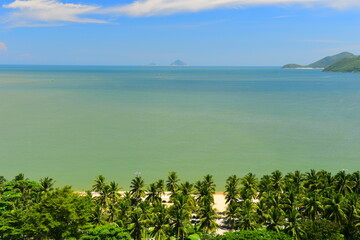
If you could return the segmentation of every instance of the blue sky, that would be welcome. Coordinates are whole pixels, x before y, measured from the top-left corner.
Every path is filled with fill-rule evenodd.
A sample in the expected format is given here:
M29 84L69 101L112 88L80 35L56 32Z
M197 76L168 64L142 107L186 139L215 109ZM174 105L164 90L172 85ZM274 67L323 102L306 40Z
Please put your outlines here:
M178 58L191 65L244 66L275 66L291 63L307 64L325 56L331 55L344 51L360 54L360 0L142 0L138 1L124 0L89 0L85 1L71 0L0 0L0 64L40 64L63 65L139 65L153 62L159 65L168 65Z

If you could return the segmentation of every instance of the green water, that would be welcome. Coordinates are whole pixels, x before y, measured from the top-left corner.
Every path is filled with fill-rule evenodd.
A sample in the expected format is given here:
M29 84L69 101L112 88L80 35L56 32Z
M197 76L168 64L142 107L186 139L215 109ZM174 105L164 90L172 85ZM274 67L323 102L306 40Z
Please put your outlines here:
M344 169L351 171L360 170L360 74L323 73L318 70L284 70L276 68L240 68L92 67L48 67L1 66L0 71L0 152L1 174L10 179L20 172L33 179L49 176L56 179L58 187L69 183L77 190L89 189L95 177L100 174L118 182L123 189L128 189L130 181L136 172L141 172L147 183L165 177L169 171L176 171L183 180L194 181L209 173L214 175L219 190L223 190L225 179L232 174L242 175L251 172L261 175L279 169L285 172L295 170L324 169L334 172Z

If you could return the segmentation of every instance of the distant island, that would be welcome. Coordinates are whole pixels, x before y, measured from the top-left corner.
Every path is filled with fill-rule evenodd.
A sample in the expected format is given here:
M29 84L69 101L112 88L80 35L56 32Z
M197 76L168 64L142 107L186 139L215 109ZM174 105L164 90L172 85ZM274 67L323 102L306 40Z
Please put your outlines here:
M348 52L343 52L332 56L328 56L317 61L313 63L307 65L291 64L287 64L282 67L284 69L325 69L322 71L327 72L360 72L360 57Z
M341 60L345 58L352 57L356 56L354 54L347 52L343 52L332 56L328 56L317 61L313 63L307 65L291 64L287 64L282 67L282 68L287 69L294 69L313 68L320 68L320 69L328 67L333 64L340 60Z
M178 59L178 60L175 61L170 64L172 66L188 66L188 64L184 62L183 61Z

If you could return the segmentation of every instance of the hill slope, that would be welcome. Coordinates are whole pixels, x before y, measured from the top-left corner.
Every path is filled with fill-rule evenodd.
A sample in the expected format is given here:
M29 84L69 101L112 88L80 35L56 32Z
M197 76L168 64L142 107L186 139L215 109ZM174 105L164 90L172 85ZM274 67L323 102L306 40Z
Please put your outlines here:
M344 59L345 58L354 57L355 55L351 53L347 52L343 52L332 56L328 56L317 61L308 65L302 66L303 65L293 64L288 64L283 66L282 68L325 68L335 63L340 60Z
M325 72L360 72L360 56L354 56L356 57L351 57L340 60L335 63L324 69Z
M347 52L342 52L342 53L331 56L328 56L320 60L308 65L307 66L311 68L325 68L335 63L340 60L344 59L345 58L354 57L355 55L351 53Z

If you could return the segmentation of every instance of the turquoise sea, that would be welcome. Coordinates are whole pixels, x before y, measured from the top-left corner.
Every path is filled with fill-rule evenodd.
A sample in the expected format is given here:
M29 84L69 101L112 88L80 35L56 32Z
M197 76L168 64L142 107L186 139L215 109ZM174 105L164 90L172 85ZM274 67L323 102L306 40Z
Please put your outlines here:
M183 180L196 181L206 174L214 175L219 190L223 190L226 178L232 174L243 175L251 171L259 176L279 169L285 172L296 170L323 169L335 172L346 168L350 172L360 169L360 74L342 73L324 73L319 70L285 70L275 67L133 67L67 66L0 66L0 174L10 179L19 172L34 180L48 175L56 180L58 186L69 184L78 190L89 189L95 177L102 173L109 181L116 180L123 189L128 189L131 180L136 173L141 173L147 183L167 176L168 171L176 171Z

